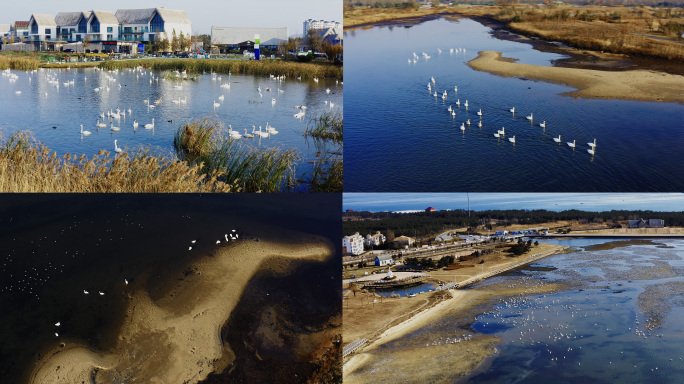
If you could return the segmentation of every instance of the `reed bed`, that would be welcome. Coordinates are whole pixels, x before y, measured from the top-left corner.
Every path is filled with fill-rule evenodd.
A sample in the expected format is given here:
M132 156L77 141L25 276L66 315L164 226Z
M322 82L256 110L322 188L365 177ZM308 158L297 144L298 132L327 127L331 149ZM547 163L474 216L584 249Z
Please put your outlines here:
M235 191L244 192L281 192L294 190L300 182L296 178L296 163L301 159L295 150L282 150L275 148L257 148L243 145L222 134L225 130L221 123L207 119L202 119L180 126L174 137L174 147L179 158L193 165L200 165L201 171L208 174L219 175L219 180L232 186Z
M8 69L23 70L32 70L37 69L41 66L41 61L36 57L26 56L4 55L0 55L0 70Z
M304 78L332 78L341 80L343 75L343 67L328 63L301 63L278 60L235 60L213 59L178 59L161 58L157 59L115 60L106 61L100 64L101 68L112 70L141 66L149 69L175 71L175 70L199 73L207 72L245 74L264 76L273 75L277 76L284 75L291 78L300 76Z
M325 112L317 116L308 121L304 136L310 136L318 139L331 140L337 143L342 143L343 139L343 117L341 112L337 111Z
M168 192L231 192L232 188L218 179L220 175L200 172L201 165L189 165L185 162L150 156L143 152L131 155L127 154L111 157L110 152L103 150L91 158L67 154L60 158L43 145L38 143L26 132L19 132L12 135L6 140L0 142L0 192L61 192L84 193L119 192L153 193Z

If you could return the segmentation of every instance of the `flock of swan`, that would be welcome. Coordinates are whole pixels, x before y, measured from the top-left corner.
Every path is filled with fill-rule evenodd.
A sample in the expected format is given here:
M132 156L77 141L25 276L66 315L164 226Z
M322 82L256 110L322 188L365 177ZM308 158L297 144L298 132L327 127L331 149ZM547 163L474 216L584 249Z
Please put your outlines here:
M125 71L130 72L135 75L134 81L141 82L149 79L150 88L161 81L178 81L179 83L173 86L174 90L182 91L184 87L180 84L180 80L188 77L186 72L174 71L175 78L167 79L153 72L140 67L121 70L106 70L95 67L94 70L101 73L98 86L87 87L88 76L83 76L82 80L86 90L98 95L103 95L123 89L118 74ZM115 132L128 131L127 127L136 132L140 126L147 130L155 130L155 117L146 123L139 122L136 116L131 124L129 119L133 118L134 108L112 108L107 111L101 112L97 118L93 130L88 130L88 124L77 124L76 128L80 126L80 136L82 141L86 137L99 133L101 129L107 129L113 136ZM268 138L280 132L267 121L265 125L252 124L251 132L248 127L234 130L229 123L228 137L233 140L259 138ZM277 100L277 96L285 94L286 90L281 88L286 76L269 75L271 83L264 87L263 83L256 88L259 98L263 98L265 93L273 92L270 106L275 107ZM61 85L65 87L74 87L76 83L76 76L64 82L60 80L65 76L58 76L58 71L50 70L40 70L50 86L54 86L58 93ZM231 73L222 76L211 72L211 82L218 82L219 88L229 92L231 88ZM146 107L148 113L154 112L163 102L162 96L157 99L149 97L141 101ZM188 103L188 96L174 95L170 98L172 104L181 106ZM215 112L226 100L226 94L220 94L211 104ZM2 77L7 77L12 84L20 77L9 70L2 70ZM301 120L305 117L307 106L294 106L299 111L293 116ZM114 152L118 154L125 152L118 144L119 139L114 140ZM325 100L325 105L331 109L336 105L330 100ZM29 71L29 83L39 70ZM323 91L328 95L333 92L328 88ZM94 97L105 98L105 96L92 96ZM336 85L343 84L339 80ZM313 82L318 83L318 77ZM22 91L15 91L19 95ZM128 118L130 123L125 123ZM66 69L67 75L70 69ZM47 91L44 97L48 97Z
M441 98L445 104L449 96L449 92L445 89L442 93L438 93L436 89L436 81L433 75L427 83L428 94L435 98ZM456 119L457 111L463 106L467 113L469 110L469 102L467 99L462 104L459 97L454 106L448 105L447 111L452 118ZM592 142L586 144L590 147L586 150L591 156L595 155L597 139ZM500 129L496 131L493 136L498 139L506 138L505 126ZM460 125L460 130L465 134L466 129L471 126L470 117ZM482 119L484 114L481 108L476 113L479 119L477 124L478 128L482 128L483 124ZM534 117L532 112L525 118L534 126ZM574 150L576 147L576 139L571 142L566 142L567 145ZM508 137L508 141L514 144L516 143L516 134L511 137ZM553 140L560 145L562 143L560 134L558 137L554 137ZM515 118L516 109L513 107L508 110ZM547 125L545 119L539 126L545 130ZM458 95L458 87L454 86L453 92L455 97Z

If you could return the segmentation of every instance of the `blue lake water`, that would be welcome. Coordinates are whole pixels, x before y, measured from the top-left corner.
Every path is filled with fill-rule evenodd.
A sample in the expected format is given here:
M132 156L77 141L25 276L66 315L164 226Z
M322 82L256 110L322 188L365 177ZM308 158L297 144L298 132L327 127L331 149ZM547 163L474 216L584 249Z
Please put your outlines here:
M271 78L248 75L220 75L214 78L209 74L199 75L196 81L164 80L164 73L157 71L136 71L129 69L114 72L89 69L66 70L9 71L18 77L14 82L6 75L0 76L0 133L4 139L16 131L30 130L35 138L60 156L66 153L92 155L103 149L113 151L115 138L124 151L133 151L145 146L165 155L172 154L173 136L181 124L200 118L208 117L224 124L227 132L229 123L239 134L251 133L253 125L265 132L267 122L279 132L267 138L241 139L242 145L276 147L286 150L295 148L302 156L301 168L305 171L320 149L310 140L306 140L302 135L310 118L331 110L329 102L333 103L332 111L341 111L343 104L343 86L330 79L305 80L287 79L279 82ZM119 120L107 118L106 112L117 108L131 112ZM300 111L294 106L307 106L305 118L299 119L293 116ZM106 128L96 128L97 121L104 112ZM80 124L92 135L80 136ZM144 128L144 124L151 124L154 118L154 130ZM110 122L121 130L114 133L110 128ZM154 108L150 108L142 101L149 99ZM136 129L132 128L135 119L140 126ZM230 88L221 88L225 83L230 83ZM161 104L155 105L154 100L162 99ZM214 108L213 102L219 103L220 107ZM74 85L64 85L73 80Z
M670 103L585 99L562 95L575 89L566 86L516 78L507 78L473 70L465 64L483 50L499 51L521 63L547 66L561 55L536 51L529 44L500 40L491 36L490 29L470 19L455 21L438 19L404 26L379 26L345 32L347 90L345 136L345 191L575 191L681 191L684 187L683 173L680 166L684 147L684 105ZM597 142L596 153L593 157L587 151L595 138ZM505 138L497 139L492 135L505 126ZM557 145L553 139L560 135L562 143ZM449 106L456 111L455 117L448 113ZM446 89L448 97L444 101L441 96ZM574 150L565 143L576 142ZM469 118L471 125L460 128ZM508 110L513 107L517 110L513 116ZM532 123L525 117L531 114L534 118ZM480 108L482 127L478 127ZM516 144L508 142L515 135ZM419 59L413 63L414 51ZM545 121L546 129L538 126ZM463 105L468 100L468 111Z
M375 290L374 293L382 296L389 297L395 295L399 295L403 297L407 295L414 294L418 295L422 293L426 293L435 289L438 285L430 283L425 283L414 286L391 290Z

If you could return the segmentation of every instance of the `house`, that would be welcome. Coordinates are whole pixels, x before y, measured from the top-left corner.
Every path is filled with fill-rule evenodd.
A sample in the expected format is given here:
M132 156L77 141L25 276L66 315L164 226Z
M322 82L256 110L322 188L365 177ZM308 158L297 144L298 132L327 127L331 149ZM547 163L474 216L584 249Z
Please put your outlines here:
M342 30L342 24L338 22L334 21L317 20L310 19L303 21L303 37L307 37L309 29L320 30L332 28L339 30Z
M394 260L393 260L391 255L387 254L383 254L385 255L379 255L375 257L375 265L378 266L382 266L394 264Z
M665 227L663 219L650 219L648 220L641 219L637 220L628 220L628 228L661 228Z
M437 210L437 209L433 207L429 207L425 209L425 212L436 212Z
M10 25L10 39L14 37L15 42L19 42L23 38L28 38L29 34L29 30L28 27L29 21L16 21Z
M496 231L494 235L497 236L504 236L508 235L508 231L502 230L498 231Z
M363 245L364 241L363 237L357 232L353 235L343 237L343 253L348 254L355 255L359 255L363 253L364 247Z
M105 11L93 10L90 15L87 21L88 33L92 41L117 41L119 36L119 22L113 12L109 11Z
M367 248L377 246L384 244L386 240L386 236L381 233L382 232L377 231L374 235L367 234L364 243Z
M32 14L28 23L29 37L31 41L40 42L54 40L57 34L56 29L57 25L53 16L44 14Z
M392 242L400 247L410 246L415 243L415 239L405 236L400 236L398 237Z

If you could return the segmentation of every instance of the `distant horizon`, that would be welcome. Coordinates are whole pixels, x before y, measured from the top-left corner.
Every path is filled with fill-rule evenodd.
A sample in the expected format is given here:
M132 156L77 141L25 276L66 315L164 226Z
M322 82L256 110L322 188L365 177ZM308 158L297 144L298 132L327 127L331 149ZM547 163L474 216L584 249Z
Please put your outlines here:
M516 209L531 210L542 209L550 211L562 211L574 209L585 211L600 212L615 210L632 210L670 212L684 211L684 194L680 193L469 193L471 211L499 210L512 210ZM468 197L466 193L344 193L343 198L343 211L347 210L376 212L421 211L429 207L433 207L439 211L444 210L468 210Z
M16 21L28 21L32 14L48 14L55 16L60 12L70 12L96 10L100 9L115 12L119 9L138 9L163 7L168 9L185 10L192 23L192 34L211 34L211 26L230 27L277 28L287 27L289 37L303 34L303 21L310 19L343 22L342 2L338 0L290 0L286 1L268 0L258 0L250 2L226 2L215 0L208 0L194 3L177 0L159 0L150 2L146 1L121 0L117 2L114 8L108 3L80 0L67 0L56 2L45 0L30 0L23 2L13 3L11 7L5 8L0 16L0 24L10 24Z

